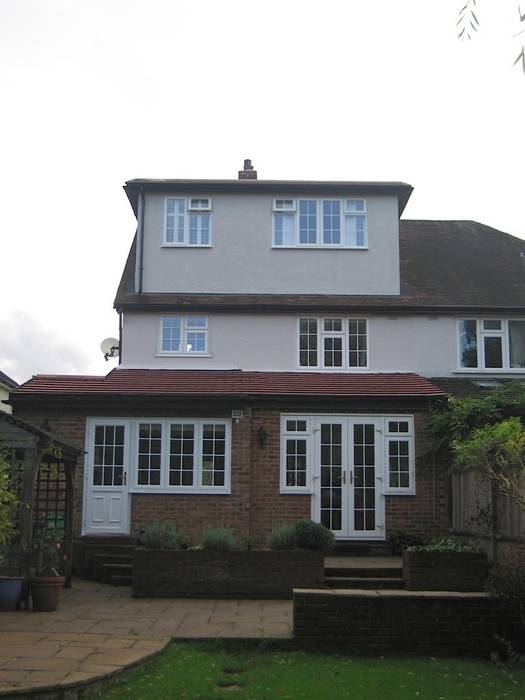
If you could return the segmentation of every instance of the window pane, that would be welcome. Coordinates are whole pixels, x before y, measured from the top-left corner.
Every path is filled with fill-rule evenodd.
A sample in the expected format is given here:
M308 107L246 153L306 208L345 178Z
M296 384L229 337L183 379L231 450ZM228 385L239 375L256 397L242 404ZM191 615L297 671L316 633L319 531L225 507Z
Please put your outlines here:
M188 331L187 333L186 352L206 352L206 338L207 334L203 331Z
M202 461L202 486L223 486L225 482L225 448L226 432L224 424L204 424L203 429L202 452L203 456Z
M362 215L345 215L345 245L353 247L366 247L366 216Z
M511 368L525 368L525 321L508 321L509 333L510 365Z
M137 462L138 480L140 485L160 485L160 479L162 442L162 425L159 423L141 423L139 426L139 434Z
M501 368L503 356L502 351L502 337L497 337L489 336L484 338L485 364L485 368Z
M193 485L194 455L194 431L195 429L193 424L171 424L170 429L169 468L169 481L170 485L182 485L189 486ZM184 440L180 439L184 432Z
M478 366L478 351L477 328L476 320L462 320L459 324L460 359L460 367L469 368L474 368Z
M341 240L340 219L340 202L337 200L326 200L322 202L323 208L323 244L340 244Z
M191 213L189 217L189 245L209 245L209 231L210 213Z
M346 211L351 212L361 212L365 211L365 200L361 199L347 199L345 203L345 207Z
M170 199L167 200L166 207L165 236L167 243L180 243L184 241L184 199Z
M349 354L348 361L350 367L367 367L367 330L366 319L349 319L349 334L348 338L349 344Z
M207 317L203 317L195 316L197 317L190 316L186 318L186 326L189 328L206 328L207 324Z
M295 215L292 213L276 213L274 216L274 245L295 245Z
M483 329L486 330L501 330L501 320L484 320L483 323Z
M317 358L317 319L311 319L306 318L300 319L299 326L299 358L300 366L317 366L318 359Z
M275 202L275 208L278 209L294 209L294 200L292 199L276 199Z
M307 466L306 449L306 439L286 439L286 484L289 486L304 486L306 483L306 470Z
M180 344L181 322L180 317L164 317L162 320L162 352L176 352L180 351Z
M302 244L313 244L317 243L317 202L314 200L304 200L299 202L299 242Z

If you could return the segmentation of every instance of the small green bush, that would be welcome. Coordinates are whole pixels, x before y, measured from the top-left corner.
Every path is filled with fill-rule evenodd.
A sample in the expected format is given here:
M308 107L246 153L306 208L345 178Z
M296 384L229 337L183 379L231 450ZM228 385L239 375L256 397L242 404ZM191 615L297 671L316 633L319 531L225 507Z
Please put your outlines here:
M335 543L335 537L332 531L320 524L309 520L301 520L292 525L285 525L273 531L268 538L269 547L273 550L307 549L320 551L331 549Z
M157 549L167 549L176 550L181 548L181 541L185 536L178 532L173 524L166 522L157 522L146 526L141 535L141 542L144 546Z
M271 550L292 550L297 548L296 537L296 531L294 525L284 525L271 532L268 538L268 544Z
M433 540L426 544L408 547L409 552L410 551L441 552L479 552L478 548L472 545L466 544L453 538L442 538Z
M308 520L301 520L294 524L296 540L296 546L301 549L318 550L325 550L332 549L335 544L335 537L333 532L321 524Z
M209 528L203 533L202 542L203 549L217 551L230 551L239 550L240 546L232 529L224 527Z

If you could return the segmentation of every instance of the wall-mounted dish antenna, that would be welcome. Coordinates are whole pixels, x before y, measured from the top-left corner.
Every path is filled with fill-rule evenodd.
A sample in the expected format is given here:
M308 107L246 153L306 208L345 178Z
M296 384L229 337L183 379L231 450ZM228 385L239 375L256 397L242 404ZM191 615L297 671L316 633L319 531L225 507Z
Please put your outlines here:
M118 355L119 349L119 342L116 338L109 337L102 341L100 348L103 354L106 361Z

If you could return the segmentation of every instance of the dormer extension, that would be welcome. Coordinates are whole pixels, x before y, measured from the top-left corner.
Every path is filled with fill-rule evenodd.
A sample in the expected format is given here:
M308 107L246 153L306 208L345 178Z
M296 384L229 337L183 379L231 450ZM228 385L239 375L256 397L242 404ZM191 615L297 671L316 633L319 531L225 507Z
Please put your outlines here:
M167 180L137 179L126 182L125 190L138 220L134 289L136 293L278 294L398 295L400 291L399 266L399 218L412 191L412 186L399 182L258 180L250 162L238 180Z

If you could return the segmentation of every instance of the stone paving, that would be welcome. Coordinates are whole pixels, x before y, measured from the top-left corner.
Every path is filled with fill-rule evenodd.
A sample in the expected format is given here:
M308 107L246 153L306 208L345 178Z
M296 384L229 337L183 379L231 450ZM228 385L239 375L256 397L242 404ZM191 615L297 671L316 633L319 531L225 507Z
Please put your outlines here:
M120 588L75 578L73 588L64 591L58 611L51 613L35 613L27 611L0 614L0 697L18 697L29 692L61 690L102 679L145 660L165 648L171 638L292 638L292 601L256 600L135 599L131 598L130 588Z

